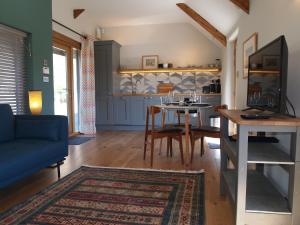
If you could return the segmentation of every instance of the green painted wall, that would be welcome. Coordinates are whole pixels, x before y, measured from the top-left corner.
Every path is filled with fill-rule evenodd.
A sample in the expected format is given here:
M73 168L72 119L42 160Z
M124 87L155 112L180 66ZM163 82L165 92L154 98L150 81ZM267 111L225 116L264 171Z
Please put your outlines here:
M43 114L54 114L54 104L53 81L52 51L52 0L0 0L0 23L19 29L28 33L30 38L29 41L32 54L28 61L28 79L29 83L28 87L31 89L43 90ZM50 68L50 83L43 83L42 69L44 60L47 60Z

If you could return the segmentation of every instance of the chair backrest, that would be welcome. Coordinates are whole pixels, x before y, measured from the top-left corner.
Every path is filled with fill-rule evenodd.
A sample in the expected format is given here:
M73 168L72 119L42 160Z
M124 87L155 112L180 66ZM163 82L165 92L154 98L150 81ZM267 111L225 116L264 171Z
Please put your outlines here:
M163 113L162 120L162 127L164 127L165 119L165 115L159 107L153 106L149 106L147 107L146 118L146 123L145 128L147 133L149 131L149 127L150 117L151 119L151 130L154 130L155 128L155 119L156 115L162 112Z
M218 105L214 106L214 110L215 112L219 112L219 110L224 109L228 109L228 106L225 104L221 105Z
M154 106L150 106L151 118L151 124L152 122L151 127L152 131L154 131L155 127L155 118L156 114L157 114L161 113L161 109L158 107Z

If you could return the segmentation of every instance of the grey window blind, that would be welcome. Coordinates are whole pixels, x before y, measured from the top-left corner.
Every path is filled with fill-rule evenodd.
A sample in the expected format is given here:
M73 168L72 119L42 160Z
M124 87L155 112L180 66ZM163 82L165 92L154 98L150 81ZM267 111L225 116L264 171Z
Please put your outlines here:
M26 68L25 64L26 46L26 42L25 41L27 36L26 33L21 32L12 28L0 24L0 104L7 103L11 105L12 109L15 114L23 114L27 112L28 104L27 96L26 79Z

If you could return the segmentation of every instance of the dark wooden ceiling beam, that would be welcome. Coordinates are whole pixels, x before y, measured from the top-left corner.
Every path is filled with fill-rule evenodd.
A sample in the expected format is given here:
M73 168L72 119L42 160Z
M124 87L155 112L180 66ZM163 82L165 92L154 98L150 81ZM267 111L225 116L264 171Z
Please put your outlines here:
M212 25L195 11L186 4L184 3L178 3L177 6L188 15L201 26L207 31L223 45L226 47L227 45L227 40L225 35L223 34Z
M81 15L85 10L86 9L74 9L73 11L73 15L74 19L75 19Z
M248 14L249 14L250 10L250 0L229 0L240 8L245 12Z

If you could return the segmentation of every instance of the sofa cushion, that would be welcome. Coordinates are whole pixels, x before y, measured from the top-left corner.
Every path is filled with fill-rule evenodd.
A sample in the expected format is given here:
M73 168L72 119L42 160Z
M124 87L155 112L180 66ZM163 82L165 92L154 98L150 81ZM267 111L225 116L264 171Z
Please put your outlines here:
M10 105L6 104L0 104L0 143L13 140L15 136L14 125L14 116L12 111Z
M64 142L56 142L44 140L19 139L12 142L6 142L0 144L0 180L8 179L11 177L22 175L24 173L42 165L48 166L56 160L62 160L66 155L64 144Z
M52 141L58 141L59 139L59 123L55 120L39 120L21 119L17 119L15 123L16 123L16 138L19 139L42 139Z

